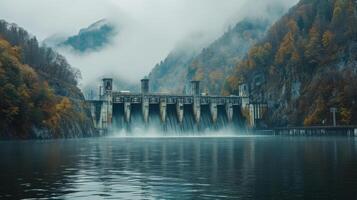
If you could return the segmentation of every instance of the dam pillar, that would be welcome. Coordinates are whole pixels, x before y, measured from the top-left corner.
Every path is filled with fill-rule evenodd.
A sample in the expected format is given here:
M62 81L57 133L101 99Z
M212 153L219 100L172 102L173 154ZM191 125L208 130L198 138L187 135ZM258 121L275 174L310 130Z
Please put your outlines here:
M199 123L200 122L201 112L200 97L194 97L193 107L193 111L196 123Z
M105 128L110 128L112 127L113 111L113 105L111 96L107 98L111 99L107 101L107 127Z
M113 87L112 85L113 79L109 78L103 78L102 81L103 95L100 97L103 102L101 110L101 128L103 129L107 129L111 128L112 122L113 108L112 93Z
M199 123L200 121L201 113L200 96L200 81L191 81L191 94L194 98L193 99L193 110L194 116L196 123Z
M233 107L232 103L226 103L225 107L226 111L226 115L227 115L228 122L232 122L233 118Z
M177 118L179 123L182 124L183 120L184 112L184 107L182 99L178 99L176 104L176 108Z
M98 127L101 129L107 129L109 127L109 123L108 108L108 102L104 101L103 100L102 105L100 111L100 117Z
M96 107L95 103L91 103L90 106L92 120L95 128L98 128L97 120L95 119L97 119L96 112Z
M241 99L241 108L242 110L248 108L250 103L250 101L249 96L250 96L249 92L249 88L248 84L241 84L239 87L239 96Z
M256 110L255 108L255 104L250 104L249 107L249 113L250 119L249 124L251 128L254 128L255 126L255 121L256 113L255 115Z
M210 111L213 124L214 123L216 123L218 114L217 103L215 102L211 102L210 105Z
M124 117L126 122L128 123L130 122L131 110L131 103L129 102L124 102Z
M145 96L143 96L142 99L142 113L145 124L148 124L149 116L149 98Z
M159 104L160 108L160 114L161 122L164 123L166 122L167 110L167 104L166 99L160 99L160 106Z

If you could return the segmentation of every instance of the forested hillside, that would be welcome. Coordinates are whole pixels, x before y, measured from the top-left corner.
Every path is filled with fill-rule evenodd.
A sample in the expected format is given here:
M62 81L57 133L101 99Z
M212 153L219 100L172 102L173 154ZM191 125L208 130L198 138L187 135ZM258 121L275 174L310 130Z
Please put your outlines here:
M245 19L229 30L225 34L210 45L202 50L202 52L191 61L189 65L185 80L198 80L202 81L202 86L206 92L213 94L220 94L225 79L230 73L236 64L238 62L242 59L249 48L261 39L271 23L267 20L257 19Z
M210 43L206 43L199 49L193 49L188 46L178 49L174 49L167 57L167 58L154 67L150 75L151 83L155 91L166 92L182 92L187 89L191 80L198 80L202 81L202 92L218 95L222 93L222 89L227 76L231 75L237 63L243 59L249 49L263 38L268 28L287 11L283 2L276 1L263 6L256 6L256 13L252 13L248 16L240 21L232 27L229 27L225 33L214 41Z
M86 136L94 134L94 130L88 111L83 102L83 96L77 85L77 81L80 75L79 71L72 68L63 57L49 48L39 46L36 38L31 36L23 29L14 24L9 24L1 19L0 24L0 94L1 98L0 103L0 138L42 138L65 137L75 137Z
M288 13L272 26L263 40L250 49L246 58L237 65L234 73L226 81L224 92L237 93L239 84L248 82L253 99L257 101L264 101L268 103L270 112L267 116L269 123L276 126L313 125L331 124L330 108L335 106L338 110L338 124L357 124L357 25L356 0L302 0Z
M150 85L153 91L157 92L176 93L180 93L184 92L185 88L188 84L190 80L186 80L187 73L189 65L195 57L199 52L191 49L183 48L177 48L171 52L165 59L165 60L156 65L151 72L149 76L150 80Z
M251 19L245 19L232 28L229 29L226 33L204 49L193 49L186 46L173 50L164 61L155 66L150 75L151 83L154 90L164 92L183 92L190 81L194 79L203 81L202 85L205 91L216 94L220 93L225 78L233 68L238 61L243 58L248 49L260 39L264 34L269 24L267 20Z

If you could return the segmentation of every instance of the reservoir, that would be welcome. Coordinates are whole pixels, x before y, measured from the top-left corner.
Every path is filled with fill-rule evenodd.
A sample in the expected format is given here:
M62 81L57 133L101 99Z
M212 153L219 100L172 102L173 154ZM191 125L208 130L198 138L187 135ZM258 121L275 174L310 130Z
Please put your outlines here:
M165 137L160 138L150 137L145 138L135 137L114 137L79 139L35 141L0 141L1 156L0 169L0 199L154 199L312 199L357 199L357 138L351 137L320 137L256 136L245 135L234 137Z

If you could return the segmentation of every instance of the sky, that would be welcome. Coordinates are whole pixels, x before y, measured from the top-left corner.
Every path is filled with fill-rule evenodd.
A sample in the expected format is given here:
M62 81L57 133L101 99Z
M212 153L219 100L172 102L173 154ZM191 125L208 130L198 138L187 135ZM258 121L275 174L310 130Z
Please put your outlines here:
M30 0L0 0L0 19L15 23L24 28L41 41L54 35L75 35L80 30L101 19L105 18L113 22L119 27L120 31L111 44L101 51L81 54L65 49L59 49L60 53L64 55L72 66L81 70L82 76L81 84L85 85L95 80L98 76L111 75L120 77L131 82L137 82L151 71L155 64L162 60L177 46L188 38L194 37L198 44L208 44L224 33L227 29L246 17L269 17L263 10L268 6L278 4L287 9L295 4L298 0L166 0ZM193 48L195 42L191 42Z

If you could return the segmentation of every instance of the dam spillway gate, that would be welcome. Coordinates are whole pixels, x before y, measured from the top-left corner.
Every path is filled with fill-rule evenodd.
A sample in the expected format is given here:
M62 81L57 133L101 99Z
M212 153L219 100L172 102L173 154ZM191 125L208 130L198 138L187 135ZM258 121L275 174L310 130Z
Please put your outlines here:
M250 106L248 95L232 96L213 96L200 93L199 81L191 81L191 93L187 95L182 95L155 93L149 93L149 80L145 79L141 80L141 93L132 93L128 91L112 91L112 79L104 79L100 91L99 99L95 100L87 100L90 106L94 126L99 130L104 132L125 130L129 132L134 132L136 128L140 128L147 129L151 127L167 132L183 133L186 132L201 132L207 130L218 130L226 128L241 128L246 126L248 120L243 114L244 109L251 113L254 119L258 119L262 117L265 106Z

